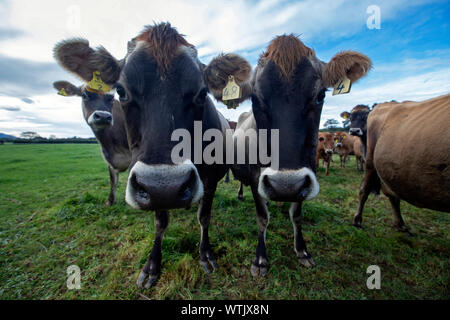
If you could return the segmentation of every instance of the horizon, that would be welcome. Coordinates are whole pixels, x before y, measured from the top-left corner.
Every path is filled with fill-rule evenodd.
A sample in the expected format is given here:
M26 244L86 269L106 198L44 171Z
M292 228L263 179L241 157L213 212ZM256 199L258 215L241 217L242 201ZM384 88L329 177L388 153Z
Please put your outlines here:
M52 86L53 81L66 80L81 86L81 81L61 68L53 59L53 46L61 40L72 37L85 37L95 46L102 45L118 58L124 57L127 41L140 32L144 26L156 22L168 21L198 49L200 59L204 64L222 52L232 52L242 55L254 68L260 55L275 36L283 34L295 34L309 47L314 49L318 58L327 62L337 53L343 50L360 51L371 58L374 66L367 76L354 84L349 94L332 97L332 89L327 93L321 119L321 130L328 119L337 119L341 125L340 113L360 104L371 105L393 100L400 101L408 100L421 101L450 92L450 36L448 18L450 3L438 0L396 1L323 1L319 3L311 0L299 1L270 0L260 1L210 1L207 5L199 1L173 1L170 6L161 1L144 4L134 0L127 1L126 6L117 1L99 1L95 3L84 0L75 5L69 0L59 1L57 6L51 1L1 1L0 8L0 122L0 132L19 137L21 132L34 131L44 137L55 135L59 138L73 137L90 138L94 135L82 116L80 98L58 96ZM229 110L223 104L212 99L220 112L229 120L236 121L240 114L251 109L251 103L247 100L236 110ZM202 17L193 22L192 16Z

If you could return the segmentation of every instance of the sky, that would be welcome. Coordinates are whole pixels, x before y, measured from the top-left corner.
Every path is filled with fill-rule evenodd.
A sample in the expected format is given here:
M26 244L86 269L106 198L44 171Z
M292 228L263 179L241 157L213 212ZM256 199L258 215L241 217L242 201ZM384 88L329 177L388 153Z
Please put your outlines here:
M294 33L309 47L314 49L318 58L326 62L343 49L359 51L372 58L373 68L366 77L353 85L351 94L332 96L332 91L327 93L320 124L332 118L342 121L339 114L358 104L372 105L376 102L412 100L419 101L444 94L450 93L450 1L406 0L320 0L291 1L277 0L252 1L202 0L185 1L171 0L142 1L138 0L80 0L39 0L0 0L0 132L19 136L22 131L34 131L45 137L52 135L59 137L93 137L92 132L82 117L81 98L58 96L52 86L53 81L66 80L81 86L81 81L63 70L53 59L52 49L59 40L74 37L88 38L92 46L104 45L117 59L125 56L127 41L134 37L147 25L159 22L169 22L193 44L197 47L200 60L207 64L216 55L223 52L235 52L246 58L254 68L260 55L275 36ZM251 103L245 102L236 110L228 110L223 104L215 102L218 109L230 120L236 120L241 113L251 109Z

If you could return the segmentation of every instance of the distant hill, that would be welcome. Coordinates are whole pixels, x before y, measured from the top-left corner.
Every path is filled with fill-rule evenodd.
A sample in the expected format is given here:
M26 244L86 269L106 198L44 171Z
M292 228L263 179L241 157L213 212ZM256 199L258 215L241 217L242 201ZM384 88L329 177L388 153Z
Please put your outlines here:
M17 139L17 137L10 135L2 133L0 133L0 139L7 140L5 139L9 140L13 140Z

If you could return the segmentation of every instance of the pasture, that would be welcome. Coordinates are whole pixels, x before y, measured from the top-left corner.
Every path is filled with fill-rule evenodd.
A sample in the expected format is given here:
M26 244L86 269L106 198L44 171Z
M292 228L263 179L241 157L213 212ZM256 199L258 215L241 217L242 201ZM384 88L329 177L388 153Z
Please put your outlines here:
M322 165L318 174L321 190L318 198L304 204L304 239L317 264L312 270L299 265L293 249L293 232L286 204L270 203L271 219L267 233L267 244L270 267L266 278L252 279L250 268L257 241L256 214L249 188L245 189L243 203L236 199L239 182L220 183L214 202L210 232L210 238L218 260L219 271L206 276L198 262L199 226L196 216L196 209L171 211L171 220L163 242L163 261L161 278L155 288L139 291L135 283L141 269L145 263L153 242L153 214L132 209L123 201L127 175L121 174L118 191L118 204L112 207L104 207L109 191L109 176L98 145L3 145L0 149L0 299L142 299L141 294L152 299L450 299L450 218L448 214L417 208L402 202L404 220L414 236L399 233L392 228L392 215L389 201L383 196L369 198L364 213L363 229L357 229L350 225L358 203L358 192L363 173L356 172L354 156L346 169L340 170L338 156L334 157L329 176L325 177ZM67 267L74 264L81 268L81 290L71 291L66 288ZM368 265L378 265L381 269L381 290L369 290L366 285Z

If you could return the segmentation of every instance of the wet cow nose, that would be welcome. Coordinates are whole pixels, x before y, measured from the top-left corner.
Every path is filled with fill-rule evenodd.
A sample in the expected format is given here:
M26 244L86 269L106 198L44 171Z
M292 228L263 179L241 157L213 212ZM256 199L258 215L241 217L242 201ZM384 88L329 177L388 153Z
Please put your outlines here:
M100 122L106 124L111 123L112 121L112 117L111 113L107 112L98 112L98 111L93 114L93 118L96 123Z
M202 186L196 170L194 166L184 166L181 168L166 166L153 166L139 165L131 174L129 179L127 193L127 202L138 209L150 210L184 208L189 207L192 203L197 201L202 194Z
M326 150L326 153L329 155L333 154L333 151L331 149L327 149L329 150Z
M270 194L274 200L285 201L301 201L306 199L309 194L311 190L312 181L309 175L304 176L303 178L298 180L294 183L287 185L285 181L269 175L264 175L262 181L263 187L266 193Z
M357 135L362 136L362 130L359 128L350 128L349 132L351 136L352 135Z

